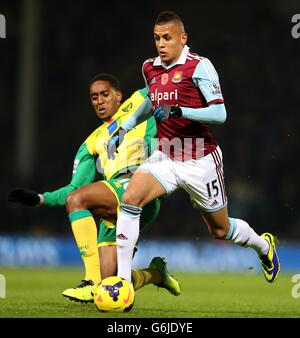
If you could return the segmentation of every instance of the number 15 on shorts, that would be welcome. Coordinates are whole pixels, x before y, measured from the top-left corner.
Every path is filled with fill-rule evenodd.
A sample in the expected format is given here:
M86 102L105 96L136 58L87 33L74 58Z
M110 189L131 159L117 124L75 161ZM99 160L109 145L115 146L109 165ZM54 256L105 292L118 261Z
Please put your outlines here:
M216 179L212 181L207 183L206 185L209 198L214 198L218 196L219 192L219 187L217 185L217 179Z

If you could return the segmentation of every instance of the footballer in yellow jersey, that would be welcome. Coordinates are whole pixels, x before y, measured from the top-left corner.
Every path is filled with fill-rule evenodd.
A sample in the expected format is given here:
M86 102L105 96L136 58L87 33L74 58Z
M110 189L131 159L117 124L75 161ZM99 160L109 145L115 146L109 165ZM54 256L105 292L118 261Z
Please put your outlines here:
M116 243L116 236L115 227L121 199L132 174L139 165L145 161L155 148L156 124L152 116L147 120L121 136L120 127L139 110L151 111L151 104L147 98L145 89L134 92L132 96L121 105L122 95L118 79L109 74L98 74L90 83L90 97L95 112L103 122L85 141L80 147L75 157L71 183L66 186L51 192L40 194L27 190L21 189L15 190L10 193L9 200L31 206L40 205L53 207L60 205L66 205L73 231L85 268L85 276L81 284L77 287L64 290L63 295L69 299L84 302L92 302L91 290L104 278L117 273ZM167 273L166 262L157 256L151 262L149 268L141 270L133 270L133 282L135 289L150 283L166 288L174 295L178 295L180 291L178 282ZM156 217L159 211L160 203L158 199L146 207L142 215L142 222L145 226ZM103 180L93 183L98 169L102 175ZM102 217L98 232L93 216Z
M105 122L90 135L84 143L82 151L94 156L98 156L99 162L103 171L103 175L104 179L109 179L117 177L124 173L133 172L139 165L145 161L155 145L155 139L157 131L155 121L153 117L140 124L135 128L120 136L123 138L118 147L117 152L114 152L109 149L109 142L112 136L118 132L121 125L125 123L136 111L139 108L144 104L144 109L151 109L147 104L146 89L136 91L129 99L123 103L115 114Z

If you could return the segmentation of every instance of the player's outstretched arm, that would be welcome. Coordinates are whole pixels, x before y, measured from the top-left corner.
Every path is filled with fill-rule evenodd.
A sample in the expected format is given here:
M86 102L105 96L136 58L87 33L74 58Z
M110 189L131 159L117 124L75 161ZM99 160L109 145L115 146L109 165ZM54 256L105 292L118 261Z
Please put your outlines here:
M66 199L69 194L80 187L93 182L95 178L96 168L96 163L95 158L88 150L84 142L79 149L76 155L74 162L73 173L71 182L67 185L56 190L50 192L46 192L42 194L26 189L15 189L9 192L8 199L9 202L18 203L28 206L32 207L39 206L46 206L50 207L63 206L65 205Z
M208 123L221 124L225 122L226 120L227 114L226 109L224 103L220 103L216 104L213 104L207 107L203 108L196 109L194 108L181 108L182 112L182 117L192 120L200 122Z
M152 115L152 104L149 98L147 97L146 96L144 100L133 115L121 125L121 128L126 131L133 129L138 125L143 122L149 119Z
M227 115L225 105L222 103L218 104L213 104L207 107L201 108L191 108L175 106L164 104L161 105L154 110L153 114L157 122L161 123L165 121L170 118L177 118L181 117L185 118L199 122L221 124L225 122Z
M73 191L83 186L91 183L94 181L96 173L96 158L89 150L85 141L80 147L75 157L73 168L72 180L69 184L63 187L58 189L51 192L47 192L43 193L44 201L42 205L52 207L60 206L64 206L66 201L67 196Z
M109 139L107 146L108 158L114 159L115 155L114 154L119 150L117 150L123 141L126 133L145 121L152 117L152 104L147 94L147 89L145 88L138 91L144 97L144 99L132 116L129 117L120 127L113 136Z
M32 207L40 205L42 203L42 199L41 195L36 192L30 190L18 188L13 190L9 192L8 199L9 202L18 203L28 206Z

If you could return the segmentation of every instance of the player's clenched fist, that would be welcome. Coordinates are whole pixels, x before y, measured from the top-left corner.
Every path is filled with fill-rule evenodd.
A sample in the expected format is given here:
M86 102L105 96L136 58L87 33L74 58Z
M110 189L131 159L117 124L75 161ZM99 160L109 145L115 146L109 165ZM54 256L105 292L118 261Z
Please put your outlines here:
M182 117L182 112L181 108L177 106L172 106L167 104L163 104L159 106L154 110L153 115L155 118L157 122L161 123L165 121L170 118L177 117Z
M37 206L39 203L40 205L40 198L38 193L29 190L23 189L17 189L10 191L8 197L8 201L11 202L20 203L27 206L32 206L30 207Z

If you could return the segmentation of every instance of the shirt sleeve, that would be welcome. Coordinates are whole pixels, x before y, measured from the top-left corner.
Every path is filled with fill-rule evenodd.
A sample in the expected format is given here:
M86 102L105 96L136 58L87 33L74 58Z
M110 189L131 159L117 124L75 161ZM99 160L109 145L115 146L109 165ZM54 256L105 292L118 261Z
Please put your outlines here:
M226 109L224 104L222 103L218 103L220 104L211 104L210 106L203 108L190 108L182 107L182 117L199 122L221 124L225 122L227 115Z
M199 88L206 100L208 105L216 103L223 103L224 101L219 81L218 75L213 65L209 59L203 58L199 63L195 69L194 73L192 77L194 84Z
M66 199L69 194L73 191L83 186L91 183L94 181L96 173L96 159L94 155L90 153L85 142L80 147L76 155L74 160L73 171L71 182L67 185L51 192L46 192L43 194L46 202L42 205L52 207L65 205Z
M144 97L144 100L137 109L135 113L126 121L122 124L121 128L122 128L127 131L132 129L134 128L141 123L149 119L152 115L152 104L147 94L147 88L143 88L145 89L139 90L140 94Z

